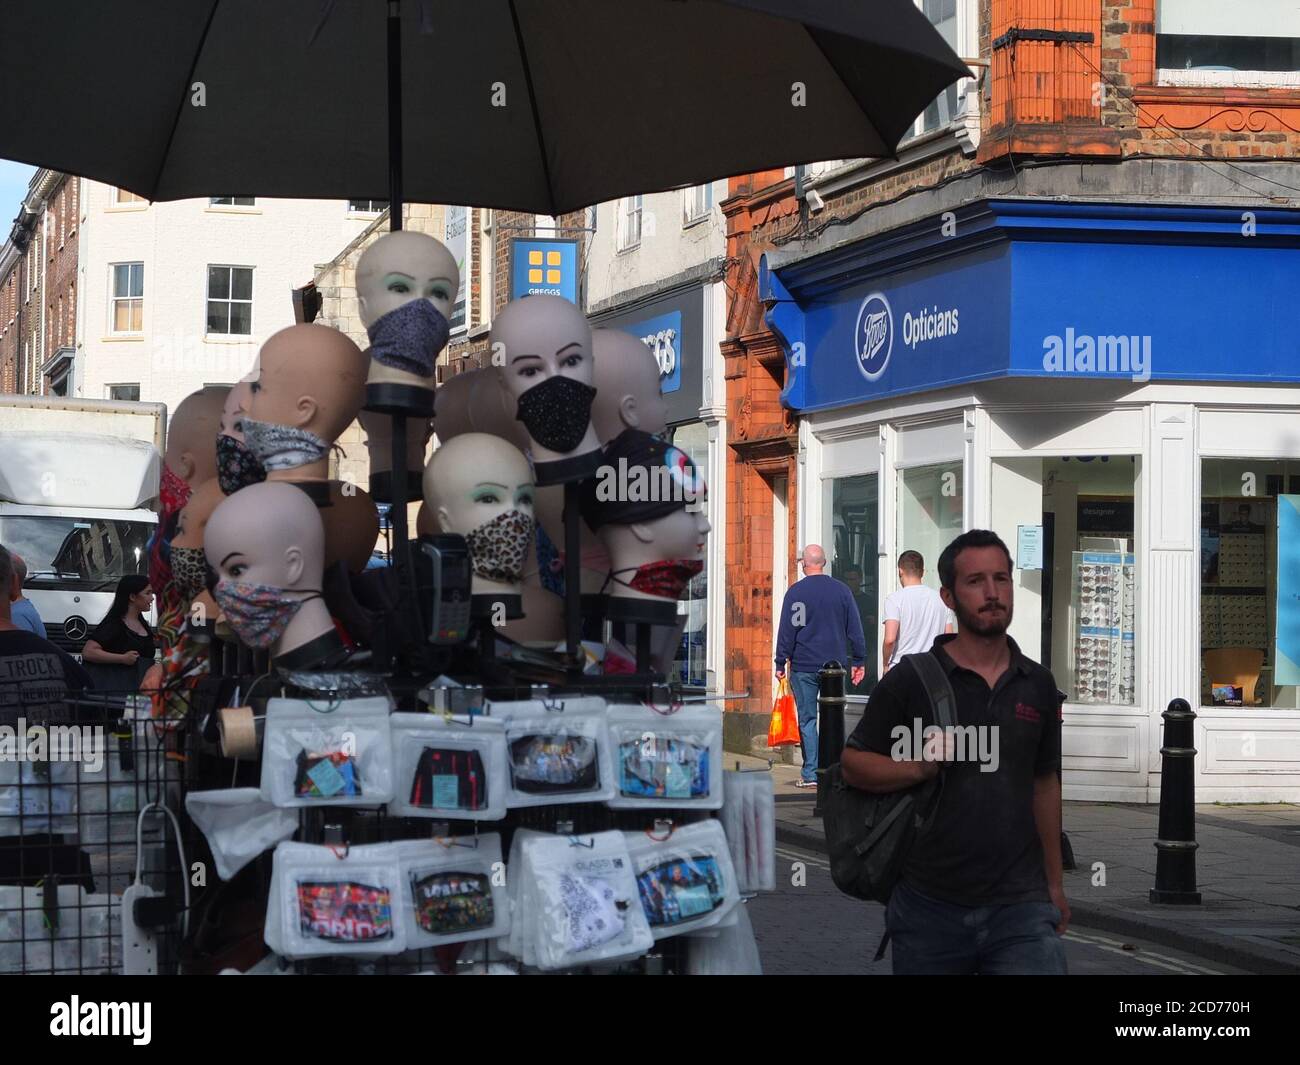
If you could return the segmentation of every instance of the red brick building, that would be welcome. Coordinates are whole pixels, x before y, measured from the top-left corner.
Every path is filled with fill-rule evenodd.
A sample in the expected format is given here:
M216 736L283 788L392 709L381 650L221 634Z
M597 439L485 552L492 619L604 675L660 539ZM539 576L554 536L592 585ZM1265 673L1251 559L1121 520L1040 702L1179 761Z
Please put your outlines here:
M774 610L784 589L800 576L795 561L802 540L803 428L779 400L788 382L787 355L765 321L758 266L764 252L807 257L842 245L845 240L884 241L928 211L951 210L993 196L1094 200L1110 196L1130 202L1239 204L1249 209L1297 205L1300 175L1288 166L1300 147L1300 70L1287 70L1285 38L1300 36L1283 27L1270 28L1266 4L1208 6L1172 0L953 0L923 6L970 68L973 76L926 111L893 160L834 162L796 176L793 168L733 178L723 210L728 222L729 301L726 342L729 463L727 532L727 689L751 691L747 710L761 714L770 708ZM773 559L784 560L785 572L773 572ZM867 644L879 643L878 620Z

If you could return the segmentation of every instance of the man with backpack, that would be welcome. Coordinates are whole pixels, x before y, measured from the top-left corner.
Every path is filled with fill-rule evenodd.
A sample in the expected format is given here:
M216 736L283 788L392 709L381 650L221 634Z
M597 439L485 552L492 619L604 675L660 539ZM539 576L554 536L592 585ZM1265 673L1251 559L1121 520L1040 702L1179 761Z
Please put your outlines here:
M1026 657L1007 635L1013 608L1012 564L1006 544L991 530L971 530L954 539L937 562L944 602L957 616L958 634L938 636L931 652L907 656L878 682L861 722L848 740L839 770L844 786L877 795L917 789L930 819L912 836L888 899L886 927L892 943L895 974L1065 974L1064 934L1070 918L1063 887L1061 855L1060 716L1056 685L1050 671ZM938 738L930 726L953 717L956 723ZM974 758L970 751L986 752L991 742L995 758ZM920 728L928 743L912 734Z

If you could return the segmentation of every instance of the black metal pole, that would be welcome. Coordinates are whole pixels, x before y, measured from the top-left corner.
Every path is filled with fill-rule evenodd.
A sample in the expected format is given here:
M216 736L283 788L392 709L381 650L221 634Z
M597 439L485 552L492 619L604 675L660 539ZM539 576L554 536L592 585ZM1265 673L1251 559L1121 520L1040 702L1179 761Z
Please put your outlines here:
M403 413L393 413L390 419L391 434L392 482L390 497L390 523L392 531L392 559L396 570L400 609L405 608L415 621L415 630L423 632L423 624L418 595L414 593L414 577L408 534L407 505L407 416Z
M581 580L580 499L579 490L580 482L571 481L564 484L563 520L565 533L565 630L567 653L574 662L578 662L579 646L581 635Z
M651 644L652 626L638 622L635 626L636 638L635 636L636 668L637 672L644 675L652 672L651 651Z
M1162 716L1164 723L1161 788L1157 852L1156 883L1149 896L1151 903L1200 904L1202 895L1196 889L1195 853L1198 845L1195 841L1194 778L1195 767L1194 726L1196 715L1185 699L1173 699Z
M844 720L846 671L838 661L833 660L824 664L819 674L818 711L818 750L812 753L818 760L818 784L814 815L820 816L822 809L822 772L840 760L845 740Z
M390 232L402 229L403 202L402 197L402 93L400 0L388 0L387 33L389 178L389 202Z

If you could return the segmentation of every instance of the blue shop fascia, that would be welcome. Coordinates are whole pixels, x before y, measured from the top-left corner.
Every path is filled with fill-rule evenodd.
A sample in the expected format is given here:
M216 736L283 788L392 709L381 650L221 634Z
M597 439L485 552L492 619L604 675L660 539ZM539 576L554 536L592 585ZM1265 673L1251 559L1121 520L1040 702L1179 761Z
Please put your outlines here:
M1297 801L1300 786L1300 559L1278 533L1300 512L1300 211L1132 202L988 198L832 245L786 246L762 257L759 284L767 322L786 350L784 403L800 415L799 542L826 545L835 575L849 582L878 649L883 599L897 587L896 558L904 549L921 551L933 587L939 551L964 528L993 528L1011 548L1016 601L1011 634L1026 653L1048 665L1064 693L1064 775L1067 798L1154 801L1159 789L1161 713L1177 697L1197 709L1197 795L1206 801ZM861 710L881 665L851 694Z

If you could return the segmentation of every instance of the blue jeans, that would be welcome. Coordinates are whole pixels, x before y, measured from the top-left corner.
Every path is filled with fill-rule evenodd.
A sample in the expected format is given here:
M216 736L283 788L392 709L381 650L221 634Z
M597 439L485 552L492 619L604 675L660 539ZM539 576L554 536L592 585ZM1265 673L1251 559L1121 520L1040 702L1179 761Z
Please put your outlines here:
M802 779L806 781L815 781L815 774L818 767L819 743L817 724L817 699L819 691L819 672L800 672L790 671L789 678L796 704L803 758Z
M1054 932L1062 914L1050 901L1016 903L998 906L968 907L932 899L901 882L894 887L887 909L886 926L891 936L893 973L903 975L1067 975L1064 941Z

